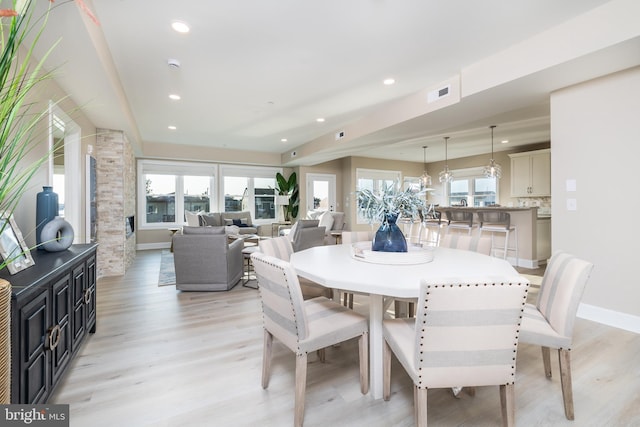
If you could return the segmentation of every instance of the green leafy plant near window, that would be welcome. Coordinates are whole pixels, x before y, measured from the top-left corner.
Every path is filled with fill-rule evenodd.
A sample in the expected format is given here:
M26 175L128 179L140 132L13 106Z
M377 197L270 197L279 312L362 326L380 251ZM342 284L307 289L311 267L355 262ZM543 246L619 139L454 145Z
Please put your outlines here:
M280 172L276 173L276 178L278 195L283 196L289 196L289 204L283 207L285 221L290 221L298 216L299 208L299 187L297 181L297 176L294 171L287 180Z
M24 161L31 152L43 143L44 137L38 133L38 124L47 118L48 106L40 110L30 96L43 82L52 78L52 74L43 69L44 62L58 43L53 43L38 62L33 61L34 48L39 42L47 22L51 6L43 16L35 18L33 12L35 2L44 0L0 0L0 45L1 49L0 62L0 211L8 215L13 213L25 190L36 172L49 158L50 152L30 163ZM82 0L74 1L94 22L98 22ZM12 259L0 261L0 269L4 268ZM26 42L26 36L33 37L30 46ZM1 234L7 225L6 221L0 230Z

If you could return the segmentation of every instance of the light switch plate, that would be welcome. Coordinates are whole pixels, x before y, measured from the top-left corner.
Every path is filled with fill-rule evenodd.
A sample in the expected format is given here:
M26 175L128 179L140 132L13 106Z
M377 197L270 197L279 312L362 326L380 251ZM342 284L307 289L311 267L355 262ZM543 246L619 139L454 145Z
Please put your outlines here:
M566 200L567 210L570 211L576 211L577 209L577 200L572 198Z
M577 187L577 184L575 179L567 179L566 182L566 191L569 192L575 192Z

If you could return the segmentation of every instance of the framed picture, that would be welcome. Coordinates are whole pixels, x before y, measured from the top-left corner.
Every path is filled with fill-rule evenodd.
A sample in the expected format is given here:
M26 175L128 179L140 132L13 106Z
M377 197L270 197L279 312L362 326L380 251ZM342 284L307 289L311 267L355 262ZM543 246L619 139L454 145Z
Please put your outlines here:
M12 215L2 213L0 216L0 255L6 264L8 270L12 275L35 264L32 257L29 249L25 243L22 235Z

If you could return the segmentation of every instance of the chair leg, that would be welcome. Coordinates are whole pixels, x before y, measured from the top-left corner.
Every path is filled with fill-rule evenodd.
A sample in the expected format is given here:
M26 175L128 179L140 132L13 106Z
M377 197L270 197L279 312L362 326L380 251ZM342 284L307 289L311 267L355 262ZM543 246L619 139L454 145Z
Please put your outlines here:
M515 397L514 384L509 384L505 385L500 385L500 396L502 416L503 422L503 426L510 427L515 425Z
M327 362L326 361L326 349L324 348L320 349L319 348L316 352L320 362L323 363Z
M295 385L295 408L294 423L295 427L300 427L303 425L304 415L305 395L307 371L307 356L306 353L301 355L296 355Z
M390 398L390 385L391 363L391 350L389 346L385 340L383 348L383 399L387 402Z
M541 348L542 352L542 356L545 374L547 378L551 378L552 376L551 366L550 359L550 348L548 347L544 347L544 346Z
M565 414L568 420L574 420L574 411L572 389L571 371L570 362L570 351L565 349L559 349L558 351L561 382Z
M421 389L414 385L415 400L416 410L416 427L427 427L427 388Z
M265 390L268 386L270 377L270 370L272 350L273 335L265 329L264 332L263 357L262 378L262 386Z
M362 394L367 394L369 390L369 360L368 341L369 343L368 333L364 332L360 337L358 341L359 341L359 354L360 376L360 380L361 390Z

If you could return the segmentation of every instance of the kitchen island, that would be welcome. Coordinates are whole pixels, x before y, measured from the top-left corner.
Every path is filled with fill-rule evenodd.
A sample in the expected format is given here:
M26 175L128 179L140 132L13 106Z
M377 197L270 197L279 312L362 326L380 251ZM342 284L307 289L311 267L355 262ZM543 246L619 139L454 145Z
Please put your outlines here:
M508 212L511 218L511 224L517 227L518 239L518 260L515 259L515 253L510 251L508 259L511 264L518 266L532 269L538 267L537 234L537 207L514 207L492 206L486 207L444 206L436 207L436 211L441 212L443 225L446 226L446 216L445 211L449 210L470 211L474 213L474 234L478 234L479 221L476 213L479 211L487 211L492 210ZM497 233L495 237L495 242L497 246L502 246L504 241L504 237L502 233ZM461 232L458 230L453 230L450 232ZM509 238L513 242L514 237Z

